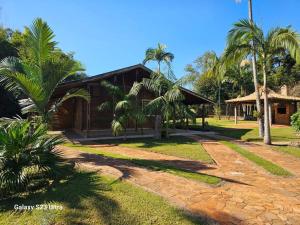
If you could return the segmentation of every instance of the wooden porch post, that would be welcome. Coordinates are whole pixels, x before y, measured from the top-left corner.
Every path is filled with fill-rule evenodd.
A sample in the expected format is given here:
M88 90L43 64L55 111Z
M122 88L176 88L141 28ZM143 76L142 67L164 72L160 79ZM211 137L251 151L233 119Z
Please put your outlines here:
M90 128L90 102L87 102L86 105L87 105L86 114L86 138L88 137L88 133ZM91 88L88 84L87 89L88 91L91 96L91 92L90 90Z
M237 106L235 103L234 108L234 112L235 124L237 124Z

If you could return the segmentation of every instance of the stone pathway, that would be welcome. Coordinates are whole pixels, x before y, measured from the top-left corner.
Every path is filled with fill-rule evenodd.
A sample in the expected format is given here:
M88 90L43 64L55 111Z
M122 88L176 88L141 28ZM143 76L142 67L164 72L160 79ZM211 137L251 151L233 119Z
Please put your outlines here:
M291 172L296 176L298 177L300 174L300 160L290 155L275 151L270 149L271 148L262 144L253 143L238 141L234 141L237 143L242 147L243 147L249 151L254 153L275 163L285 168Z
M66 147L60 147L65 156L74 160L82 166L95 170L99 170L103 173L113 175L127 180L146 189L162 196L176 205L183 208L196 215L205 216L210 219L217 221L221 224L300 224L300 181L298 170L291 170L297 176L289 178L283 178L271 175L227 147L215 141L194 136L193 138L197 139L214 159L217 163L217 166L210 166L200 163L203 167L197 168L190 167L200 172L222 177L226 181L221 185L216 187L210 186L204 183L197 182L163 172L149 170L135 166L120 160L107 159L97 155L85 153ZM165 160L170 162L174 160L178 162L183 161L179 166L190 163L193 165L200 162L139 150L136 155L137 150L128 148L112 147L108 150L101 146L101 150L110 151L115 149L117 153L132 156L139 158L155 160Z
M164 154L157 153L145 150L141 150L136 148L130 148L116 145L100 144L99 144L91 142L87 146L97 149L98 147L102 151L123 155L130 156L128 157L143 159L159 161L163 163L165 163L185 169L191 170L194 171L201 171L204 169L213 169L217 168L217 165L215 164L204 163L204 162L192 160Z

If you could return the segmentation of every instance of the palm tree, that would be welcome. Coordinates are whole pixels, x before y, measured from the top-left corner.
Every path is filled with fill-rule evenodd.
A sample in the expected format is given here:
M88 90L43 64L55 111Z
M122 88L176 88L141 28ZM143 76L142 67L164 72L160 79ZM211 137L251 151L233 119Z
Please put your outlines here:
M118 135L124 131L126 137L126 132L128 121L131 119L135 120L136 126L144 121L145 118L139 107L136 107L136 97L141 87L140 83L135 82L129 92L127 94L122 88L107 81L102 81L101 84L104 88L112 97L112 101L108 100L101 103L98 107L98 111L108 111L112 112L113 119L111 125L112 131L114 135Z
M257 65L255 45L255 40L251 40L252 50L252 69L254 88L255 88L256 104L258 118L257 118L259 126L259 136L262 137L264 136L263 120L261 107L260 99L259 86L257 76ZM248 15L249 23L253 24L253 17L252 4L252 0L248 0ZM236 0L236 1L238 4L241 0L238 1Z
M89 102L90 97L87 91L82 89L72 90L68 92L61 98L54 102L50 102L51 97L56 87L65 79L83 70L80 64L76 62L68 63L69 64L60 63L58 59L52 56L56 50L55 48L57 43L53 40L55 36L53 32L46 22L39 18L33 21L33 23L25 37L26 48L30 54L30 59L21 59L14 57L8 57L2 60L0 64L0 82L4 84L11 91L18 89L22 91L24 95L28 97L28 99L22 101L23 113L32 112L39 114L45 122L49 121L52 115L63 102L73 97L80 97Z
M174 58L174 56L171 52L167 52L165 51L166 47L166 45L158 43L158 44L157 48L148 48L145 53L145 57L143 61L143 64L145 64L149 62L149 61L153 61L157 62L158 66L157 73L160 74L161 74L161 64L164 63L168 66L168 75L172 74L174 73L170 72L171 68L171 63ZM156 115L156 123L158 127L161 122L161 116L163 115ZM159 129L156 131L159 132L159 135L155 135L159 138L161 137L161 133ZM158 92L158 96L161 96L161 89L159 89ZM173 77L167 77L173 79L171 80L175 80L175 79L174 75ZM152 76L155 77L155 76L156 75Z
M259 127L259 136L262 137L264 136L264 131L262 119L263 121L263 119L261 115L261 107L259 90L258 86L257 73L256 51L255 44L255 40L252 40L251 44L252 46L252 66L253 76L253 80L256 96L256 102L257 114L259 115L258 119ZM253 19L252 4L252 0L248 0L248 7L249 21L252 25L253 23Z
M161 73L161 63L165 63L169 69L171 65L170 64L174 58L174 56L171 52L167 52L165 51L166 47L166 45L158 43L158 44L157 48L148 48L146 51L145 55L145 59L143 60L143 64L145 64L149 62L149 61L153 61L157 62L158 66L158 73Z
M167 79L163 74L159 73L153 73L150 78L143 78L142 84L146 89L150 91L157 96L147 104L145 108L145 111L151 114L158 113L163 116L165 122L166 128L166 137L168 137L169 131L168 132L170 120L174 114L174 109L178 105L182 104L184 97L180 89L180 80L173 82Z
M267 78L271 70L269 65L270 65L274 56L287 50L295 59L299 60L299 34L290 27L282 28L275 28L270 30L265 37L263 30L254 23L252 23L247 20L241 20L235 24L233 29L229 31L228 40L228 46L226 51L226 55L235 58L244 58L250 54L255 50L259 58L262 70L263 78L263 85L264 107L264 129L265 133L264 138L264 144L271 144L270 128L268 108L269 107L268 98ZM251 43L254 42L255 46Z

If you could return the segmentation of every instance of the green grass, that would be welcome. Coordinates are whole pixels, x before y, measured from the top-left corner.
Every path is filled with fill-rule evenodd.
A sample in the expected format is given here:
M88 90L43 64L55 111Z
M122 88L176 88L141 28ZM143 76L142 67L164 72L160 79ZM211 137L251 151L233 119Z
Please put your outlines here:
M256 121L238 121L238 124L244 124L246 128L240 128L234 124L234 120L230 120L224 119L220 120L213 118L207 118L206 120L209 126L205 130L215 131L224 136L225 136L246 141L262 141L258 134L258 127L250 127L251 126L256 125ZM271 127L271 133L272 141L287 141L298 140L296 133L291 127ZM198 117L196 125L191 125L192 128L197 130L202 130L200 119ZM249 124L249 128L246 127L247 124Z
M39 192L0 201L0 224L6 225L21 224L39 225L44 224L63 224L67 225L80 224L92 224L99 225L103 224L126 225L149 224L166 225L181 224L186 225L201 224L199 217L197 219L186 214L181 210L169 205L165 200L158 196L143 190L124 181L116 181L111 178L102 176L92 172L75 171L71 176L50 189ZM22 205L50 204L62 206L64 210L50 210L14 211L13 209L15 204Z
M77 144L67 143L66 142L65 146L71 147L85 152L97 154L102 156L105 157L117 159L134 164L138 166L153 170L166 172L172 174L189 179L191 179L197 181L204 182L208 184L215 185L221 182L221 178L201 173L194 172L184 169L176 167L165 162L162 162L153 160L149 160L127 157L129 156L108 152L104 151L90 147Z
M180 157L195 160L199 160L203 162L210 163L214 162L210 156L205 150L200 143L192 139L187 137L180 136L174 137L174 136L167 139L158 140L151 138L135 139L131 139L124 141L125 140L119 141L116 140L108 142L111 143L117 144L121 146L135 149L136 148L163 154Z
M300 158L300 149L299 147L287 146L272 146L272 150L273 150L289 154L295 157Z
M250 152L236 144L229 141L219 141L223 144L227 146L236 152L240 154L249 160L253 162L259 166L264 168L266 170L272 174L279 176L291 176L292 174L288 171L281 167L251 152Z

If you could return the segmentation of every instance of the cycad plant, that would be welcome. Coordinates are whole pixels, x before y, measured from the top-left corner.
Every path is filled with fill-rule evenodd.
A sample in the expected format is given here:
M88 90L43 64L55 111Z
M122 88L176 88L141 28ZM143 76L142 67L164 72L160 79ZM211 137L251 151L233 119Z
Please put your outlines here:
M88 92L82 89L72 90L68 92L61 98L53 102L49 102L55 89L63 80L73 75L82 70L81 64L74 62L66 64L59 61L58 57L53 57L57 43L53 40L55 36L53 32L46 22L39 18L32 23L25 36L26 49L28 52L28 57L24 58L8 57L2 60L0 64L0 82L5 85L8 89L12 91L17 89L22 91L24 95L29 98L22 101L23 113L32 112L36 113L42 117L44 121L49 121L52 115L63 102L72 97L79 97L89 101L90 97Z
M271 144L270 126L269 119L270 121L268 110L269 104L268 99L268 95L267 78L270 73L271 69L270 65L272 64L273 57L283 52L288 51L290 55L298 61L299 61L300 57L299 53L300 49L299 44L299 34L290 27L282 28L278 27L270 30L265 36L263 30L254 23L252 23L247 20L242 20L234 24L233 30L230 30L228 37L228 46L226 51L226 55L231 57L236 60L239 60L246 57L255 51L258 56L260 66L263 77L263 87L264 109L264 144ZM255 44L255 50L252 43L252 42L256 43Z
M50 175L55 171L59 163L59 153L54 151L55 146L62 143L63 139L58 136L49 136L47 133L47 126L37 121L32 128L32 121L18 119L7 122L1 123L0 130L0 194L7 194L11 192L18 192L27 190L39 181L43 182ZM33 132L29 132L30 129Z
M146 105L145 110L148 114L157 114L162 115L165 122L166 130L166 135L168 138L169 131L168 131L171 117L172 119L174 114L174 109L178 105L183 104L184 97L180 89L180 80L173 82L169 80L161 73L157 73L153 72L150 78L144 78L142 82L143 87L155 94L156 97L152 100Z
M132 87L128 93L122 88L107 81L101 81L101 85L108 93L113 99L102 102L98 107L98 111L107 111L112 112L113 119L111 125L112 131L114 135L118 135L123 132L126 134L127 125L130 120L136 121L136 126L144 121L144 116L139 106L138 108L136 98L141 87L141 84L135 82Z

